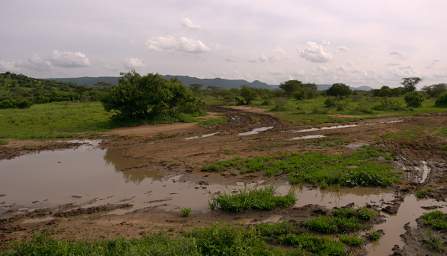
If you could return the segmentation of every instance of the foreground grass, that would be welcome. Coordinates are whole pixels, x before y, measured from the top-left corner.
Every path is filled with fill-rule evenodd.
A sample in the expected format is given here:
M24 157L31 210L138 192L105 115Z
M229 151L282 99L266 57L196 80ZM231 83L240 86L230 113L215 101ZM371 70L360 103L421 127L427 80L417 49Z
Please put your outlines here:
M267 187L251 190L243 190L236 194L223 194L216 197L211 201L210 206L213 209L220 209L224 211L231 212L241 212L247 210L271 210L275 208L285 208L293 205L296 201L295 196L291 193L285 196L275 195L273 187Z
M59 138L72 137L84 133L90 133L107 130L114 127L110 120L111 114L105 111L102 105L98 102L89 102L75 103L61 102L59 103L51 103L34 105L28 109L4 109L0 110L0 138L29 139Z
M293 184L310 184L322 186L334 185L349 186L388 186L394 184L399 180L399 176L388 161L377 161L379 157L389 159L391 155L371 147L364 147L348 155L331 155L311 152L300 154L285 154L274 156L257 157L247 158L238 158L215 162L203 167L203 171L213 172L230 171L238 171L241 173L246 173L262 171L268 176L287 174L290 182Z
M426 213L421 217L424 224L432 228L433 229L438 230L447 231L447 214L444 213L440 211L431 211L433 212Z

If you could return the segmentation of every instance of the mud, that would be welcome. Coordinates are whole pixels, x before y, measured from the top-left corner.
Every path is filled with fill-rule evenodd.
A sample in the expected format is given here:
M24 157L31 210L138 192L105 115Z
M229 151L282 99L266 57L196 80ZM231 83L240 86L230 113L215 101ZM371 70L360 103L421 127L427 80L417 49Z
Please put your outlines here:
M445 140L428 136L416 141L402 143L386 139L386 134L423 123L436 128L446 126L447 116L426 116L407 118L389 118L345 124L337 124L311 128L290 126L258 109L228 109L217 107L211 110L226 117L228 123L209 128L204 128L189 124L135 127L116 130L103 135L99 141L66 145L73 148L35 146L40 153L21 155L35 150L27 150L23 145L15 147L16 158L0 157L0 209L0 241L10 241L28 238L35 231L49 231L55 238L76 239L104 239L118 236L137 237L147 233L160 231L177 232L218 222L228 222L242 225L264 222L275 222L287 219L302 220L332 208L348 205L367 206L382 210L387 222L373 227L386 231L379 243L368 246L369 255L386 255L391 253L394 245L405 248L404 243L400 236L406 232L404 227L407 222L413 223L425 211L433 208L444 207L444 203L428 199L419 201L411 194L420 189L431 188L428 197L443 200L447 192L447 167L442 146ZM295 187L288 185L286 177L267 178L258 173L235 177L232 173L212 174L201 172L202 165L210 162L237 157L268 155L281 152L319 151L325 153L343 153L358 149L365 145L374 145L394 153L396 165L404 175L403 183L388 189L360 188L319 189L312 187ZM272 185L282 194L294 192L298 200L293 208L268 212L250 212L237 215L231 215L209 210L208 200L220 193L238 191L242 188ZM184 207L192 208L192 216L186 219L179 216L179 210ZM324 138L291 140L296 137L297 133L307 136L324 136ZM239 135L262 127L264 131L244 136Z

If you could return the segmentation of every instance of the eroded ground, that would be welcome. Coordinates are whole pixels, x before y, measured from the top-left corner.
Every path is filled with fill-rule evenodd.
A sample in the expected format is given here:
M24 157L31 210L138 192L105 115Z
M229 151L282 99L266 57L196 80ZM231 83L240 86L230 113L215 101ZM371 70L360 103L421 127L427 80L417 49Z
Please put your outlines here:
M400 118L373 119L352 123L307 127L297 127L289 125L258 109L249 108L237 109L214 108L215 115L226 116L227 123L204 128L191 124L148 126L115 130L93 140L56 142L13 142L0 148L0 197L0 239L2 246L7 246L8 242L20 239L28 239L35 232L45 231L57 238L72 239L94 239L113 238L117 236L134 237L158 231L175 233L218 222L226 222L245 225L263 222L277 222L283 220L303 221L312 216L324 214L327 209L353 204L359 207L367 206L381 211L384 220L372 228L385 231L384 237L376 243L370 243L362 250L352 252L356 254L383 255L391 254L394 245L398 245L408 255L421 255L403 247L419 235L416 231L410 232L407 223L417 228L416 219L426 211L435 208L445 210L447 174L447 136L444 129L447 125L447 116L442 114ZM374 146L392 153L394 167L402 173L402 180L396 185L386 188L332 188L322 189L306 186L290 186L285 175L268 177L258 172L238 175L230 171L215 173L202 172L203 166L216 161L240 157L267 156L282 153L320 152L330 154L343 154L352 152L366 145ZM209 210L208 201L216 194L272 184L279 193L295 192L297 202L294 207L266 212L249 212L238 214L231 214ZM184 219L179 215L180 208L192 208L192 216ZM406 232L405 241L399 237Z

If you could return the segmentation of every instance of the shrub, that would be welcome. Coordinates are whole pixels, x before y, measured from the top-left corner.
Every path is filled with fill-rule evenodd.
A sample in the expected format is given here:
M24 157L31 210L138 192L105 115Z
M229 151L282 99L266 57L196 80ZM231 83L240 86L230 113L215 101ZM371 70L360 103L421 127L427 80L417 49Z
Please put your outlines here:
M447 107L447 93L445 93L438 97L435 103L435 106L438 107Z
M271 111L283 111L287 110L287 99L285 98L276 98L275 101L273 108L272 107Z
M332 108L337 106L337 100L335 98L329 97L325 100L324 105L327 108Z
M433 212L426 213L421 217L424 224L431 227L432 228L438 230L447 230L447 215L440 211L431 211Z
M348 96L352 94L352 91L350 87L344 84L340 83L335 83L337 84L333 84L326 92L327 96L343 97Z
M257 95L256 90L247 86L243 86L240 91L240 96L243 98L243 102L247 105L251 103L252 101L256 99Z
M340 236L340 241L345 244L351 246L358 247L364 244L365 241L360 237L353 235L344 235Z
M373 108L374 110L383 111L399 111L404 110L404 107L396 100L385 98L383 98L377 106L376 104Z
M210 206L213 209L220 209L224 211L233 212L239 212L247 210L271 210L275 208L285 208L290 206L294 204L296 200L295 196L291 193L284 196L280 196L274 195L274 191L273 187L266 187L264 188L256 189L248 191L244 190L236 194L223 194L216 197L211 201Z
M190 216L192 211L191 208L182 208L180 212L181 217L188 217Z
M300 248L310 252L314 255L346 255L346 249L344 245L338 241L332 240L328 238L320 237L310 234L288 234L281 238L281 243L283 244L292 246Z
M177 80L165 80L162 76L155 74L149 74L145 76L141 76L135 72L130 72L121 77L118 85L112 88L108 96L103 99L102 102L106 110L116 112L119 117L132 120L137 119L155 119L161 117L175 118L179 113L197 114L202 112L203 104L201 101L194 97L190 89L185 87Z
M411 93L407 93L404 98L406 103L408 107L417 108L421 106L424 99L423 95L417 92L409 92Z
M383 231L381 230L377 230L372 232L367 235L368 240L373 241L377 241L382 237L383 233Z

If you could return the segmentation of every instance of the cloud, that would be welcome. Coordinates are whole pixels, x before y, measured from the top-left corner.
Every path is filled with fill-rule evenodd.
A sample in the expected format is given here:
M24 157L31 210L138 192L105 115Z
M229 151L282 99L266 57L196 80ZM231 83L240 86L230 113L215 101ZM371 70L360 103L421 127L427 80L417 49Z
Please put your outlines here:
M401 60L405 59L405 58L404 54L401 53L397 51L392 51L388 54L391 56L397 59Z
M197 30L195 29L199 29L202 28L198 25L193 23L191 19L187 17L186 17L182 19L182 23L181 21L183 27L190 29Z
M185 37L165 36L161 36L146 40L146 47L151 50L162 51L175 51L191 53L202 53L210 51L210 48L203 43L202 41Z
M261 54L258 58L250 59L249 62L252 63L262 63L271 62L269 63L277 62L283 60L287 57L287 52L283 49L279 47L277 47L273 49L270 54L266 55L267 54Z
M51 57L50 57L49 61L52 65L56 67L69 68L73 68L86 67L90 66L90 61L86 55L84 53L80 52L62 51L54 50Z
M145 65L143 61L141 59L137 58L129 58L125 60L124 66L129 69L134 69L142 67Z
M38 71L36 72L48 71L52 66L51 62L49 60L42 58L38 55L35 55L25 60L21 60L12 62L10 62L10 65L12 65L13 69L23 70Z
M300 51L299 50L299 55L306 60L310 62L319 63L324 63L328 62L332 59L332 55L327 51L323 44L319 44L315 42L307 42L307 44L306 48Z
M345 46L339 46L337 49L337 53L341 53L349 51L349 48Z

